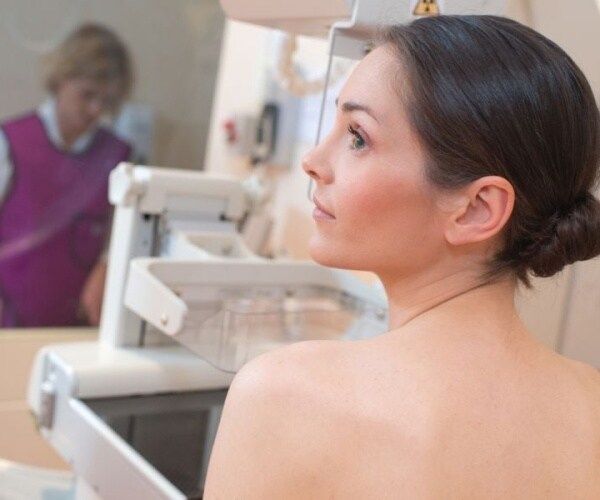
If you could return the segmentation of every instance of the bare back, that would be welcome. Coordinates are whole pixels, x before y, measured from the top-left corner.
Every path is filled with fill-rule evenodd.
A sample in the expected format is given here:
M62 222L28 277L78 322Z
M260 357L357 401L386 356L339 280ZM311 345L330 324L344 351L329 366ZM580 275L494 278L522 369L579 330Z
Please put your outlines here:
M600 498L600 376L591 368L562 358L535 344L523 347L521 354L471 342L457 346L450 352L424 342L404 343L392 337L345 346L341 355L339 345L322 345L322 353L306 353L312 368L314 388L303 393L307 399L304 403L323 418L299 423L314 428L325 450L336 450L324 455L329 457L320 492L323 497L346 498L541 498ZM319 364L327 373L319 374ZM325 433L322 421L328 421Z
M252 408L252 415L244 415L248 427L236 412L237 404L234 400L224 417L226 427L229 413L236 427L223 432L235 442L217 445L211 476L218 477L220 449L232 445L237 453L226 453L228 470L237 470L241 482L256 494L243 498L318 498L505 499L600 498L600 377L589 367L560 357L531 340L509 348L485 341L452 342L451 347L412 334L405 336L392 333L375 339L353 343L313 342L296 345L250 365L250 375L242 376L240 408ZM223 489L221 480L217 498L237 498ZM209 483L207 498L212 498ZM232 457L240 460L232 465Z

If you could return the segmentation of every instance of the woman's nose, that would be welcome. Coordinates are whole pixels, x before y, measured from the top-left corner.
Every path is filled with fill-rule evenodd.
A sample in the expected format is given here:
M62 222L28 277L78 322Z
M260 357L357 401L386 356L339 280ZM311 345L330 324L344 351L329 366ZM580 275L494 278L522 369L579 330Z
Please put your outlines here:
M103 109L101 103L96 101L94 101L90 103L88 107L88 111L91 116L95 118L98 118L102 113Z
M303 158L302 163L303 169L313 180L326 183L332 181L332 171L323 153L323 144L313 147Z

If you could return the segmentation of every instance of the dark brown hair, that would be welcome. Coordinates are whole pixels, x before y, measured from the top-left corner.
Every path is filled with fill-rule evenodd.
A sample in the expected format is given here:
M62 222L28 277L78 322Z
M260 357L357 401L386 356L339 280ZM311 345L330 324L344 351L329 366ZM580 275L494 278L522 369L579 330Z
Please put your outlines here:
M503 176L513 185L516 195L514 211L504 231L504 246L490 265L488 278L514 272L521 281L528 285L528 272L541 276L551 276L568 264L600 255L600 204L592 194L597 181L600 156L600 121L598 109L590 86L581 71L568 55L554 43L535 31L509 19L492 16L441 16L420 19L408 25L392 27L383 33L383 43L391 44L399 55L399 62L408 85L398 84L409 91L403 93L411 122L427 152L427 176L434 185L447 189L459 187L487 175Z

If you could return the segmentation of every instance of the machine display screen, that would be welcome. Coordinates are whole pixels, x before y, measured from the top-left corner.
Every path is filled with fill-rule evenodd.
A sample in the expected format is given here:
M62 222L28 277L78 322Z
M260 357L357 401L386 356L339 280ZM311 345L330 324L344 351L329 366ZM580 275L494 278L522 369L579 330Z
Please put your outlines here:
M206 391L121 398L113 398L86 400L85 403L123 439L189 499L201 499L210 455L227 391L223 390Z

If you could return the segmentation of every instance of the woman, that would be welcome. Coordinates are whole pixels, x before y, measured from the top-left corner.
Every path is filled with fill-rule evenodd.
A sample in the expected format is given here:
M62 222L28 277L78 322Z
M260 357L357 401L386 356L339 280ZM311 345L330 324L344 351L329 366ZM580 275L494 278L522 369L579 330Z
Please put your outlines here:
M101 26L89 24L81 27L68 37L50 58L45 83L51 97L35 111L3 123L0 136L0 191L2 198L0 213L0 297L2 305L2 327L68 326L80 324L98 325L106 265L101 255L107 241L110 218L107 190L109 173L118 163L130 157L130 147L99 123L104 116L115 114L130 91L132 83L131 61L126 48L113 32Z
M327 138L305 157L304 168L317 184L314 195L316 231L310 243L311 255L323 265L375 271L385 286L390 306L390 330L386 335L358 342L307 342L269 353L244 367L234 381L226 403L209 468L206 498L310 498L503 499L600 498L600 378L593 368L564 358L541 345L525 328L514 309L514 293L518 280L527 283L528 273L548 277L569 263L600 254L600 205L591 193L597 177L600 149L598 109L587 81L571 59L551 41L512 20L485 16L447 17L441 16L390 29L381 45L362 60L340 95L335 126Z

